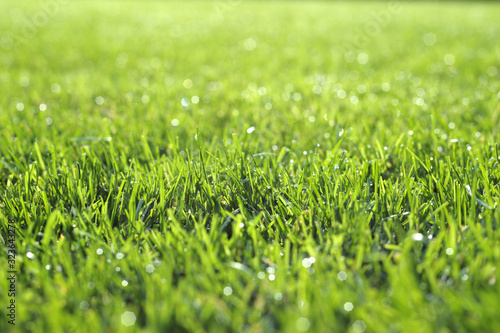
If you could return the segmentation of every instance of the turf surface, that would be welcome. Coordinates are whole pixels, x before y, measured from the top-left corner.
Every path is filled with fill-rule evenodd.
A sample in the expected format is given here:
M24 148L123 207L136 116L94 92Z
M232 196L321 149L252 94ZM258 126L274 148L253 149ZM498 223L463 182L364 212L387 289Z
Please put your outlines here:
M495 332L500 326L499 240L500 165L498 139L500 111L500 5L475 3L389 3L270 2L61 2L0 2L0 241L2 332L136 332L222 331L399 332ZM15 246L16 296L8 296L8 248ZM9 303L16 300L16 326L8 324Z

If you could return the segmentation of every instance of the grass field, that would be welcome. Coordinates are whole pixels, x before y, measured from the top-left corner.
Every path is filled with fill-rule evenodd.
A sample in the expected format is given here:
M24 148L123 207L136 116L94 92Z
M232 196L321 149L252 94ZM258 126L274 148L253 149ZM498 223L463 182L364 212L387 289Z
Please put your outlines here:
M49 2L12 2L0 2L0 266L1 332L391 332L496 332L500 326L500 211L500 160L498 140L500 117L500 5L475 3L299 2L141 2L137 1ZM10 321L8 305L15 304L15 327ZM9 269L15 271L15 296L12 291Z

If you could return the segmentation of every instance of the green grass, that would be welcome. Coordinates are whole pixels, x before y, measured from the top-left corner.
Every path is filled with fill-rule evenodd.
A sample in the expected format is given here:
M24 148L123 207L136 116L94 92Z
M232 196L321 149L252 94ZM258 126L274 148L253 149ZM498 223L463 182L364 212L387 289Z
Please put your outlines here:
M204 331L263 332L495 332L500 325L500 229L500 162L498 141L500 113L500 8L499 4L401 3L402 12L391 16L390 23L353 53L347 47L378 11L387 9L387 3L270 2L202 2L193 4L123 1L66 3L24 43L12 43L11 37L26 30L26 24L15 19L20 7L28 18L40 12L41 2L1 2L0 9L0 219L2 332L200 332ZM7 252L9 220L16 224L16 326L7 324ZM122 322L130 311L137 321L128 328Z

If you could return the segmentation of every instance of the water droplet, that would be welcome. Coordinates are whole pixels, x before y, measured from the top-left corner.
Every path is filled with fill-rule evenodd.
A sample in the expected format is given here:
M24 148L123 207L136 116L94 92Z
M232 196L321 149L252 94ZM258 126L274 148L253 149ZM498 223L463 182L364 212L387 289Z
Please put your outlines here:
M103 250L100 248L98 248L96 252L98 255L102 255L103 254Z
M424 238L423 234L419 233L414 233L411 237L413 241L421 242Z
M154 268L155 269L153 265L151 264L150 264L146 266L146 271L147 273L151 273L154 272Z
M185 79L183 82L183 86L188 89L190 89L193 85L193 83L191 79Z
M361 320L356 320L352 325L353 332L356 333L362 333L364 332L366 328L366 324Z
M23 103L17 103L16 108L18 111L23 111L24 109L25 108Z
M345 281L347 278L347 273L345 271L341 271L337 274L337 278L341 281Z
M313 257L309 257L311 258L304 258L302 261L302 265L304 268L308 268L312 266L312 265L315 261L315 258Z
M253 51L256 47L256 42L253 38L249 38L244 41L244 48L249 51Z
M104 98L101 96L99 96L95 98L95 103L98 105L102 105L104 102Z
M26 256L30 259L34 259L35 257L35 255L31 252L27 252Z
M87 310L89 307L89 303L86 301L81 301L79 305L80 309L83 311Z
M453 255L454 254L454 250L451 248L447 248L446 250L446 254L449 256Z
M180 123L178 119L174 119L171 121L171 125L175 127L177 127Z
M299 332L303 332L308 331L311 325L309 319L304 317L300 317L302 318L298 318L296 322L296 327Z
M256 130L255 126L253 126L249 128L245 131L249 134L252 133L255 131L255 128Z
M357 60L359 64L363 65L368 63L369 62L369 58L368 54L364 53L360 53L357 57Z
M224 288L223 291L224 295L228 296L232 295L233 291L231 287L228 286Z
M30 83L30 78L26 76L21 76L19 82L22 87L27 87Z
M352 303L350 302L346 302L344 305L344 310L348 312L352 311L354 307Z
M59 93L61 89L60 85L57 83L53 83L51 86L51 91L54 93Z
M126 326L128 327L134 325L137 319L134 313L130 311L127 311L123 313L121 317L121 323Z
M426 33L423 38L424 43L428 46L433 46L436 42L437 38L435 34L433 33Z
M451 66L455 63L455 56L452 54L447 54L446 56L445 54L444 60L445 64Z
M121 284L122 284L123 288L124 287L128 286L128 281L124 280L123 280Z

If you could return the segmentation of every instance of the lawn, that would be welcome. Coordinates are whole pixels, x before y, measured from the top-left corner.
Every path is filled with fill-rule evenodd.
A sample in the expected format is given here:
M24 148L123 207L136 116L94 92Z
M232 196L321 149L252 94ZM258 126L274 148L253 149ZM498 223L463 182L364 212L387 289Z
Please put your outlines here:
M500 5L495 3L232 1L172 2L150 1L6 1L0 2L0 278L1 332L496 332L500 326L500 149L498 142L500 127Z

